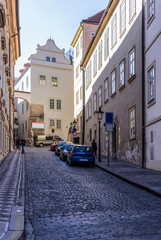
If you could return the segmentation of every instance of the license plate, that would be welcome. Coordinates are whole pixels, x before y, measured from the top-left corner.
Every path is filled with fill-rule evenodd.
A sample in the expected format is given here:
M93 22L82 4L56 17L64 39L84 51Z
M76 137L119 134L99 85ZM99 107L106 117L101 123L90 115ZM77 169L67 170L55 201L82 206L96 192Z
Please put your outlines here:
M79 159L82 161L88 161L88 159Z

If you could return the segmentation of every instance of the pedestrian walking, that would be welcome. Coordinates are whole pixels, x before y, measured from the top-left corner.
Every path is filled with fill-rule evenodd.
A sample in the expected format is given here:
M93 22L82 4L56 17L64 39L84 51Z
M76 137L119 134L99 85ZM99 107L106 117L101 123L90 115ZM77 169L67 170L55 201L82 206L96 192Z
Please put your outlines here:
M23 138L21 138L21 143L22 149L22 153L24 153L24 147L26 143L25 139Z
M95 158L97 154L97 145L94 139L92 142L92 147L93 153L95 154Z

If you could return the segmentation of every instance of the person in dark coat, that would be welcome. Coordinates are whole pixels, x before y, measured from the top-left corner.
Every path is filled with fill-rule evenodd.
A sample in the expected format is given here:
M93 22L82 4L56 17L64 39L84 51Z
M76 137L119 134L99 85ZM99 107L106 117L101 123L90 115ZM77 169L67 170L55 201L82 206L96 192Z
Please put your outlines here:
M24 153L24 147L26 143L25 139L23 138L21 138L21 143L22 149L22 153Z
M97 153L97 145L94 139L92 142L92 148L93 152L95 155L96 157Z
M20 138L18 137L17 137L16 142L16 146L19 150L20 141Z

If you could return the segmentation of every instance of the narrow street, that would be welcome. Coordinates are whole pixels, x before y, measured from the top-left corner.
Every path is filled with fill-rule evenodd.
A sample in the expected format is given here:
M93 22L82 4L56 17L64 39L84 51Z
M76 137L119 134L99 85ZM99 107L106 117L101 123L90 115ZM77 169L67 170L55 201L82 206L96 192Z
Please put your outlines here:
M118 239L125 240L132 239L139 240L143 239L150 240L157 240L161 239L161 199L150 194L133 186L128 184L96 167L92 168L81 166L77 166L71 167L57 157L54 152L49 151L49 148L26 148L25 158L26 178L26 202L25 211L26 225L25 229L26 233L25 239L48 240L56 240L81 239L85 240L94 239L101 239L105 240L112 239Z

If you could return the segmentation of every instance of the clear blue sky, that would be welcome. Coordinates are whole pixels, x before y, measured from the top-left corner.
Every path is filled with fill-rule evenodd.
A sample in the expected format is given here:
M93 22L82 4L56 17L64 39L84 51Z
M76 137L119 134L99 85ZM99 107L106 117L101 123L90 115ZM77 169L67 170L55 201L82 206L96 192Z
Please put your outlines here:
M30 55L36 52L37 44L44 45L50 37L54 40L56 44L60 49L65 48L65 52L71 47L70 45L82 19L85 19L106 8L108 4L108 0L45 0L19 0L20 8L20 24L21 28L20 32L21 46L21 57L17 60L15 68L15 75L16 77L20 76L19 71L22 67L23 69L23 64L27 62Z

